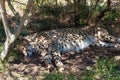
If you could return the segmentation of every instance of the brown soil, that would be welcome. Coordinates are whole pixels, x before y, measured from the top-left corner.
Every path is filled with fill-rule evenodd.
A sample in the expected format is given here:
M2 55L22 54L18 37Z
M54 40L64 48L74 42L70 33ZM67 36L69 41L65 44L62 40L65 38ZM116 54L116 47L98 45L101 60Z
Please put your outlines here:
M42 61L40 56L39 55L35 55L31 58L23 57L25 56L20 55L20 59L18 60L11 60L10 59L9 64L5 70L3 74L0 74L2 80L11 80L15 79L22 80L31 80L29 79L36 80L41 80L39 79L44 78L44 74L47 73L49 73L49 71ZM71 74L69 73L73 72L71 73L79 76L81 75L80 73L87 68L91 68L91 66L92 66L96 63L96 59L99 57L105 57L103 58L112 57L120 57L119 50L114 49L102 48L96 47L92 47L88 49L86 49L84 50L79 53L74 53L74 52L63 54L62 55L63 60L62 60L64 64L65 70L64 72L67 74ZM118 65L120 65L119 63Z

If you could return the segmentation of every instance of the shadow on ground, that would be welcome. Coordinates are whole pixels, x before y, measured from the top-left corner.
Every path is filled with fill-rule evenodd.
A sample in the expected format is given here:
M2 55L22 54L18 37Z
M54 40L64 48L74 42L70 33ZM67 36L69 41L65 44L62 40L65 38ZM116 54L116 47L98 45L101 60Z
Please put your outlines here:
M86 69L86 67L90 67L94 65L95 64L98 57L101 58L113 57L120 56L119 50L104 48L94 47L90 47L92 48L86 49L84 50L79 53L75 53L73 52L62 54L63 61L65 69L65 73L69 74L69 72L73 72L71 73L79 76L80 76L82 71ZM40 56L39 55L35 55L31 58L24 57L23 55L19 55L20 57L20 59L16 61L17 60L12 61L12 60L8 63L10 63L9 70L11 75L15 77L20 77L24 79L24 78L28 78L28 77L32 79L35 78L34 80L38 80L44 77L43 75L46 73L50 73L49 72L47 68L44 64ZM117 65L120 66L120 64Z

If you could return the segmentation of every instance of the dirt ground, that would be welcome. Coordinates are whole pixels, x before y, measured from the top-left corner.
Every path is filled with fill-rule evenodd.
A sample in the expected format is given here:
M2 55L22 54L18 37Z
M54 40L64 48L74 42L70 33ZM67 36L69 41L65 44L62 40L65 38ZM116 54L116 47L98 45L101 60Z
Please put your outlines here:
M0 71L0 80L39 80L43 78L45 73L49 73L49 71L43 62L40 56L39 55L35 55L31 58L25 57L24 56L19 54L19 59L13 60L15 59L12 59L10 60L8 65L4 69L4 73ZM120 60L120 49L112 49L106 48L94 47L90 47L90 48L83 50L79 53L75 53L73 52L62 54L62 60L64 64L65 72L67 74L68 74L72 72L72 74L76 75L81 76L81 72L87 68L91 68L91 66L93 66L96 62L97 58L100 57L100 58L102 57L104 58L109 57L113 57L117 60ZM119 32L120 34L120 29L114 28L117 30L114 30L118 33L117 37L118 36L120 35ZM36 30L36 27L32 27L34 26L30 27L30 28L35 28ZM115 27L114 25L110 24L111 25L113 26L111 27ZM45 26L47 25L48 26L45 21ZM49 20L48 23L50 23L49 21L51 20ZM120 65L120 63L117 64ZM55 23L54 25L56 26ZM45 28L46 28L46 27L43 27ZM107 26L106 28L108 28ZM35 29L31 29L33 30ZM113 34L114 36L114 33Z
M63 61L65 70L64 72L67 74L71 73L72 71L72 74L80 76L82 71L86 69L87 68L91 68L91 66L92 66L96 63L96 59L99 57L105 57L103 58L110 57L114 57L119 60L120 55L119 50L113 49L103 48L95 47L91 47L89 48L84 50L79 53L75 53L73 52L62 54ZM39 55L35 55L31 58L24 57L23 55L19 55L20 57L20 59L18 60L11 60L9 61L9 65L5 69L3 74L0 74L1 78L1 80L13 80L11 79L19 80L17 79L22 80L39 80L43 78L45 73L49 73L49 71L42 61L40 56ZM118 65L120 65L119 63Z

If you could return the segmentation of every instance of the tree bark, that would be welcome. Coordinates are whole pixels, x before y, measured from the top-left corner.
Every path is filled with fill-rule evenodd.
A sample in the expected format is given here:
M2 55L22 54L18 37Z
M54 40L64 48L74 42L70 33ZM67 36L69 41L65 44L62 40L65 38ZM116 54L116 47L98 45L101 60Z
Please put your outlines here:
M11 0L7 0L8 5L14 15L16 16L16 14L18 14L11 3Z
M18 12L16 12L16 11L11 3L11 0L7 0L8 5L13 14L14 14L16 22L16 25L19 25L20 20L20 16ZM18 26L13 26L15 27L14 30L15 32L17 27Z
M1 15L3 23L6 36L8 39L11 35L11 33L8 27L8 25L6 13L5 4L5 0L1 0L0 7L1 12L0 10L1 14Z
M5 0L1 0L0 3L0 10L2 18L3 23L6 36L6 40L4 44L3 49L0 55L0 60L3 61L9 56L10 52L11 51L13 47L12 47L15 41L18 37L22 31L22 30L24 27L24 23L26 19L27 18L30 11L34 3L34 0L28 0L28 3L26 9L22 18L21 19L17 29L15 32L15 33L12 34L10 31L7 20L6 13L5 4Z

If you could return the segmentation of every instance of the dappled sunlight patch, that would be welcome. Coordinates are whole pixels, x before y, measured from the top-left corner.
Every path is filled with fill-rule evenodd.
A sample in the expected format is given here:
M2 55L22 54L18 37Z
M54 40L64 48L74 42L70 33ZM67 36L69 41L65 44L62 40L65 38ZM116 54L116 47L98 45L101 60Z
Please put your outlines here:
M9 61L5 63L6 65L6 67L3 67L3 64L0 64L0 76L4 75L9 75L8 76L9 77L13 79L23 79L30 80L28 79L45 80L91 80L102 79L109 80L107 79L114 80L119 80L120 78L120 70L119 65L117 65L115 60L113 58L109 57L108 56L112 56L110 55L114 54L110 51L105 50L107 49L101 48L98 51L98 48L94 48L88 49L87 49L79 53L67 53L62 55L63 59L63 61L65 68L65 72L61 73L56 71L50 72L48 72L47 68L43 64L41 61L40 56L36 55L33 56L35 57L29 58L25 57L20 55L16 50L12 50L11 53L10 58L14 58L11 62L9 58ZM5 73L3 73L4 71L5 68ZM10 75L7 74L12 74ZM115 51L114 53L116 53ZM112 57L114 57L113 55ZM107 56L106 55L107 53ZM6 78L7 80L7 77Z

